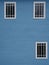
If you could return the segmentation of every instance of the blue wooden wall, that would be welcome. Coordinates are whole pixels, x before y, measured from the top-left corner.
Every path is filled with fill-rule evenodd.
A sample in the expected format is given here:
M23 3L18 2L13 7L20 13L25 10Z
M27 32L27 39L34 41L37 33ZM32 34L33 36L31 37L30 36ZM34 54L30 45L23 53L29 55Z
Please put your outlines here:
M33 19L33 4L34 0L13 0L14 1L16 1L16 19L14 20L10 20L4 19L4 1L9 1L7 0L0 0L0 65L49 65L49 58L44 60L43 59L41 60L37 60L35 57L35 45L36 41L44 42L45 41L49 43L49 1L48 0L44 0L46 1L46 19L41 20L37 20ZM8 0L11 1L12 1L12 0ZM49 53L49 48L48 51ZM35 0L36 1L38 0Z

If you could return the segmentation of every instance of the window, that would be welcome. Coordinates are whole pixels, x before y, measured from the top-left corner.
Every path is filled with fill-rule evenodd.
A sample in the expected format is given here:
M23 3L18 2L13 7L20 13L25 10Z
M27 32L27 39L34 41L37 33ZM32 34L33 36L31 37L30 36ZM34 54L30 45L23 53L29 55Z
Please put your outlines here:
M5 2L4 5L4 18L7 19L15 19L16 17L16 2Z
M47 59L47 42L36 42L36 58L39 59Z
M33 15L34 19L45 19L45 2L34 2L34 14Z

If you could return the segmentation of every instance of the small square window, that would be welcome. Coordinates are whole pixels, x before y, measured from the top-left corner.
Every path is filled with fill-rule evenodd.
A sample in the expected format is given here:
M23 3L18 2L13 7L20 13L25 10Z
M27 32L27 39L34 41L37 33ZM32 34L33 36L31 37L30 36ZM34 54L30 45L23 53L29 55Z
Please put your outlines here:
M34 19L45 19L45 2L34 2L34 11L33 15Z
M47 59L47 42L36 42L36 58L39 59Z
M16 2L4 2L4 18L7 19L16 19Z

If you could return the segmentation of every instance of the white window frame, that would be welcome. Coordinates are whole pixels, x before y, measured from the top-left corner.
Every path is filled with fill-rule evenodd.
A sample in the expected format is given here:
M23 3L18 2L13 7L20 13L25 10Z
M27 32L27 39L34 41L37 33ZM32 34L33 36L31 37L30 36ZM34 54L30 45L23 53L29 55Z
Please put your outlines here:
M4 19L16 19L16 2L4 2ZM6 17L6 4L8 3L14 3L15 5L15 17Z
M35 49L35 55L36 59L48 59L48 51L47 53L48 49L48 43L46 42L36 42ZM37 57L37 43L42 43L40 44L45 43L46 43L46 57Z
M44 1L39 2L41 1L35 1L33 4L33 18L36 19L45 19L46 17L46 2ZM35 17L35 3L44 3L44 17Z

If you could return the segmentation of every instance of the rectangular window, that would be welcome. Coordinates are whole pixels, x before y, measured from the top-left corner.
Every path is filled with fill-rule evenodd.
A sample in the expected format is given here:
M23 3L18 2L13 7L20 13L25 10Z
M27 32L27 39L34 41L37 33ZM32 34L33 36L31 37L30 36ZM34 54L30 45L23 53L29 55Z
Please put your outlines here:
M16 2L5 2L4 5L4 18L7 19L15 19L16 17Z
M36 42L36 58L39 59L46 59L47 57L47 42Z
M34 14L33 15L34 19L45 19L45 2L34 2Z

